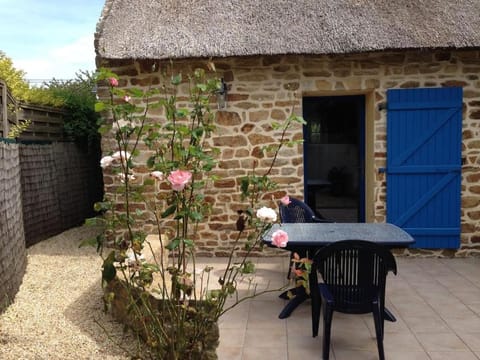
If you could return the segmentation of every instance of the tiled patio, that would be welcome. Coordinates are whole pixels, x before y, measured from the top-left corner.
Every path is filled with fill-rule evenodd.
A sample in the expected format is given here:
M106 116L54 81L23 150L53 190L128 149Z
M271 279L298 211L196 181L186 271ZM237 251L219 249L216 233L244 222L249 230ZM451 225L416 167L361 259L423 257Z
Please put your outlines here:
M385 351L387 359L423 360L428 359L437 360L444 359L465 360L480 359L480 258L458 259L439 259L397 258L398 275L389 274L387 281L387 305L397 318L395 323L385 322ZM220 321L221 336L218 352L220 360L270 360L321 359L321 330L318 338L311 338L310 302L303 303L288 319L281 320L277 317L285 302L277 297L279 292L271 292L242 303L224 315ZM331 360L358 360L378 358L372 315L346 315L335 313L333 322ZM289 258L258 258L256 282L264 287L277 288L284 284Z

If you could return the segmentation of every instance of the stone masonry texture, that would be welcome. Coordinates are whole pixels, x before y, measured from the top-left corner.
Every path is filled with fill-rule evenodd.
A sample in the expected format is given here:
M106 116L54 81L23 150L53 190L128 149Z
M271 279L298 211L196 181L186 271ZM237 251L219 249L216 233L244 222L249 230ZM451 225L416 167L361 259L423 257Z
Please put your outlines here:
M278 141L279 133L271 127L271 121L283 121L293 112L302 115L302 95L324 96L362 94L368 96L366 113L372 123L367 136L370 142L366 156L373 162L366 205L370 217L367 221L384 222L386 218L385 194L386 186L384 174L377 171L386 164L386 112L378 108L386 101L386 89L403 88L463 86L463 144L461 236L461 248L456 251L428 250L402 251L411 255L434 256L467 256L480 254L479 220L480 216L480 127L480 54L478 50L446 51L421 50L370 53L347 55L293 55L226 58L214 59L218 76L223 77L228 85L227 109L217 112L216 120L218 131L210 140L213 145L221 150L220 163L215 172L220 178L209 191L208 195L214 210L213 217L200 229L199 250L203 255L222 256L233 240L236 212L242 206L239 200L239 186L236 179L250 171L253 160L257 162L257 169L260 174L268 165L260 149ZM170 63L150 60L114 60L102 59L100 65L109 68L120 76L120 88L142 87L146 89L151 84L159 84L162 70ZM278 191L273 195L277 199L283 195L303 197L303 147L284 148L272 176L279 184ZM206 61L196 59L174 61L175 71L187 73L198 67L206 68ZM104 175L105 191L111 194L119 182L108 170ZM113 151L114 142L111 134L107 134L102 141L103 154ZM163 112L157 109L149 115L149 121L163 121ZM302 127L298 126L287 134L296 139L303 139ZM186 99L188 84L180 86L180 96ZM138 175L141 182L149 174L144 169ZM106 96L106 89L99 88L100 97ZM154 229L147 221L144 226L147 231ZM156 72L151 70L154 63L158 64Z

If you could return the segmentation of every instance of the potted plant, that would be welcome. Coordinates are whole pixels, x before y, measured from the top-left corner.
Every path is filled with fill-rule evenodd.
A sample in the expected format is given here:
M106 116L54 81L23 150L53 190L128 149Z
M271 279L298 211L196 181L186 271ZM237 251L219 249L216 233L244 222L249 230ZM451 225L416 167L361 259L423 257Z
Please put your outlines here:
M281 134L278 144L264 149L273 159L268 172L259 175L254 166L249 175L239 179L241 196L245 204L234 225L237 233L226 265L214 288L208 284L211 267L197 268L196 255L197 228L199 223L207 221L212 208L204 193L217 178L214 174L219 151L208 141L215 128L212 101L221 84L217 78L208 76L204 70L198 69L187 78L190 90L188 105L184 109L178 105L177 88L185 81L180 74L168 74L166 83L146 90L119 87L118 76L103 68L97 78L107 90L107 96L96 104L96 110L103 114L102 134L113 133L117 149L101 159L102 169L116 179L115 192L107 195L104 201L96 204L94 209L103 213L102 217L90 219L90 223L101 223L106 230L93 240L103 259L102 276L107 307L113 308L120 318L143 337L149 347L150 357L160 359L216 359L215 348L218 342L218 318L241 301L256 295L255 291L242 298L238 293L237 285L240 277L254 270L249 257L253 249L262 246L262 236L277 219L276 211L265 203L265 194L275 189L276 185L269 177L280 149L298 142L286 138L287 130L294 123L302 125L304 120L293 113L284 123L271 123ZM149 110L161 107L165 118L161 121L150 121ZM246 246L241 259L234 259L235 250L240 246ZM154 235L160 246L155 250L147 239ZM146 233L144 224L154 224L155 234ZM148 260L145 256L146 248L153 255ZM233 296L235 300L227 305L227 300Z

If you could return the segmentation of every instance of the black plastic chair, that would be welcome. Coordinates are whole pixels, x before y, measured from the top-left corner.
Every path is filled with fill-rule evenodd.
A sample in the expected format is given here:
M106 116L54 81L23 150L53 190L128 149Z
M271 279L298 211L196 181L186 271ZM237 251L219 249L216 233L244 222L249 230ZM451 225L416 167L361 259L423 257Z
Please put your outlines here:
M320 305L323 305L323 359L329 360L331 329L333 311L350 314L359 314L372 313L374 319L379 358L384 360L383 338L384 334L386 277L390 270L396 275L397 269L395 258L387 248L369 241L357 240L346 240L333 243L320 250L314 257L314 267L319 271L323 278L323 282L318 285L317 296L312 296L312 321L316 321L317 330L320 316Z
M290 198L290 203L287 205L280 203L279 208L280 219L281 223L311 223L315 222L328 223L334 222L333 221L324 217L317 217L314 212L307 204L300 200L295 198ZM291 275L291 266L289 266L287 277L289 280ZM285 298L286 296L286 292L282 293L280 297ZM300 254L303 258L306 254ZM290 259L294 256L292 252Z
M290 204L286 205L280 204L279 207L280 219L282 223L301 223L324 222L333 222L333 221L322 216L316 216L314 212L307 204L300 200L295 198L290 198Z

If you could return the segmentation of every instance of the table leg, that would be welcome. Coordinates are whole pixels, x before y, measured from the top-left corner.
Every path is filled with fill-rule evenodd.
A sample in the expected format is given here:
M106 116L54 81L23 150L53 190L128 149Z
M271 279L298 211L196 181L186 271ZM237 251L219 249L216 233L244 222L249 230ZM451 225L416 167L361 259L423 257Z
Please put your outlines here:
M311 310L312 332L312 336L314 337L318 336L319 326L319 321L321 305L321 299L320 294L318 290L318 281L317 270L315 264L312 264L311 271L309 275L309 281L311 304Z
M295 296L291 299L283 309L280 314L279 317L280 319L284 319L290 316L293 311L302 303L308 298L308 296L303 287L298 287L300 288L296 288L296 292Z
M290 300L292 297L297 295L297 288L291 288L283 292L279 295L279 298L286 300Z
M286 300L290 300L287 304L283 309L279 315L279 318L282 319L289 317L294 310L310 296L305 292L305 287L299 286L301 287L295 287L283 292L279 297ZM300 258L307 257L308 250L299 248L301 249L289 249L290 251L295 252L299 254ZM289 291L290 293L295 296L290 299L288 295ZM289 265L292 266L292 264Z

